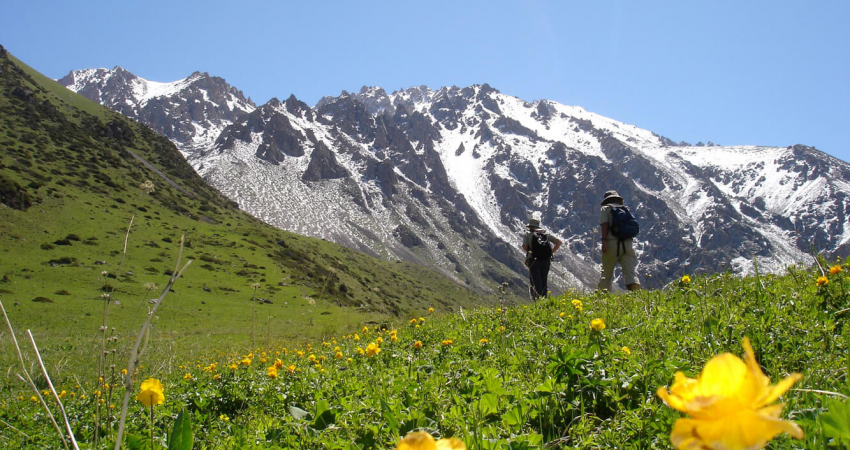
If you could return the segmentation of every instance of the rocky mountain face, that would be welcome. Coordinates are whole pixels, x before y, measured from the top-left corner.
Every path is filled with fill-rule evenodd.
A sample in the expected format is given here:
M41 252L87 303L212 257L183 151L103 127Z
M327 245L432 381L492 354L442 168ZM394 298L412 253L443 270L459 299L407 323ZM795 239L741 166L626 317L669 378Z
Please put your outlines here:
M529 217L536 217L565 243L556 258L549 284L558 289L594 287L598 278L600 201L605 190L617 189L640 221L642 230L635 244L641 259L640 274L643 285L656 288L696 271L750 273L755 258L761 271L778 271L795 262L810 263L813 249L830 257L850 253L850 165L802 144L784 148L676 144L662 136L573 107L546 100L529 102L501 93L486 85L432 90L424 86L391 93L375 87L322 99L313 108L291 96L284 102L274 99L255 109L249 102L208 102L202 111L218 111L226 105L233 114L216 120L223 127L214 142L173 137L198 173L248 212L275 226L307 235L325 238L379 257L419 262L486 293L505 283L519 294L527 284L519 246ZM62 84L120 111L134 111L135 117L170 137L187 122L182 113L144 111L148 104L188 105L189 93L201 89L188 78L179 82L192 87L136 103L131 102L135 77L124 71L105 80L68 75ZM220 91L241 99L239 92L221 83Z
M72 90L147 125L156 132L169 138L184 152L190 153L209 148L225 127L254 110L256 105L240 91L227 84L222 78L213 77L206 73L196 72L185 79L170 83L160 83L143 79L120 67L111 70L95 69L74 71L57 81Z

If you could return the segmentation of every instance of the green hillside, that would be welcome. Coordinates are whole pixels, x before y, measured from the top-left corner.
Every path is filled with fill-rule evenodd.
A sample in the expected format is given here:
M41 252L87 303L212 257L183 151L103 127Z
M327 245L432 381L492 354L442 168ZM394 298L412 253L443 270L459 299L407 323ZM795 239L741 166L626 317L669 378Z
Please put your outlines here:
M49 351L93 338L102 324L106 293L111 299L107 324L118 336L136 332L150 304L167 283L177 261L181 238L186 236L182 262L193 261L166 298L153 325L157 335L179 342L219 342L234 346L254 342L314 338L377 323L419 316L431 306L447 312L489 301L436 273L411 264L384 262L331 243L278 230L247 215L202 180L167 139L60 86L15 59L0 47L0 238L0 298L18 330L30 329Z

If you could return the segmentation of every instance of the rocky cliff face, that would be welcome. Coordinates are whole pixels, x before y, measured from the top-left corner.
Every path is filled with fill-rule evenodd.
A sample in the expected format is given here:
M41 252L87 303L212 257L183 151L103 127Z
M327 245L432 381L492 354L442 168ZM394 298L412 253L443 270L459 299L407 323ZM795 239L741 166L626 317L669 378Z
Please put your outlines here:
M183 110L136 117L165 131L172 121L172 135L198 172L247 211L278 227L335 241L373 255L423 263L481 291L491 291L506 282L518 293L524 291L526 277L519 246L528 218L534 216L565 241L551 277L556 289L595 287L598 275L598 217L602 192L616 188L641 222L641 235L637 238L642 283L656 288L694 271L751 271L756 257L762 270L780 270L792 262L810 263L811 248L831 255L845 255L850 247L849 213L850 165L801 144L786 148L753 147L681 146L653 133L570 106L544 100L528 103L484 85L464 88L412 88L390 94L379 88L363 88L357 93L324 98L312 109L292 96L283 103L275 99L257 109L246 107L219 133L214 143L200 149L197 139L183 143L173 129L186 120ZM95 89L82 82L65 83L97 100L125 98L133 77L118 73Z
M230 86L221 78L211 76L207 73L195 72L185 79L170 83L153 82L139 77L120 67L112 69L92 69L72 72L58 81L62 85L127 116L146 124L158 133L169 138L186 154L209 148L224 128L257 108L251 100L245 98L242 92Z

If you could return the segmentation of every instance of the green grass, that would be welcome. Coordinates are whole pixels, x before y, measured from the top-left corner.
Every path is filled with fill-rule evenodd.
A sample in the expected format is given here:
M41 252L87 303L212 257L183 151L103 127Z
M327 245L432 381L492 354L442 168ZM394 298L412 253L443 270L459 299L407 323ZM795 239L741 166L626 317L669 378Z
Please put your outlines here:
M180 410L186 407L193 423L197 448L282 448L390 448L409 431L423 429L437 436L457 436L471 449L545 448L668 448L673 422L682 415L668 407L654 394L659 387L671 386L676 370L696 378L709 358L727 351L741 357L743 337L751 339L760 366L773 385L790 373L799 372L804 378L781 398L785 404L781 418L795 421L806 433L801 442L784 435L773 439L770 449L825 449L835 433L824 426L823 417L849 407L850 331L846 326L850 304L850 261L822 287L816 285L820 270L791 267L785 275L741 278L728 274L695 277L691 283L625 295L567 295L524 306L479 308L459 314L437 315L423 313L423 321L398 320L364 330L348 331L291 346L271 341L238 352L214 342L191 357L168 357L173 338L156 330L151 353L136 379L156 378L163 381L166 404L156 408L155 436L162 440ZM10 429L0 430L0 435L25 448L54 445L57 439L46 425L28 420L38 409L22 386L7 387L0 409L0 418L34 437L25 440ZM65 405L78 429L77 439L90 444L95 384L62 374L59 389L67 390ZM149 430L144 408L131 404L130 435L145 436ZM372 358L358 353L380 337L382 351ZM106 403L117 403L122 390L101 393ZM599 333L589 329L592 319L602 318L607 327ZM281 360L277 378L269 378L266 368ZM113 385L123 377L117 373L105 382Z

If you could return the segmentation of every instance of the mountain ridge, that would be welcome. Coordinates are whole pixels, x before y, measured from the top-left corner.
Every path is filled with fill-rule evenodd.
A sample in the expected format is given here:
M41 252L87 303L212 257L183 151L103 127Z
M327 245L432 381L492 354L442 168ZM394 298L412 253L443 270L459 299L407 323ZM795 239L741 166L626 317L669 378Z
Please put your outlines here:
M527 217L536 216L566 243L553 277L559 289L594 287L598 264L598 210L602 192L616 188L642 221L643 229L638 245L646 286L659 287L679 275L698 270L752 271L752 258L759 258L759 267L776 271L793 262L811 263L809 242L830 256L850 251L850 231L844 222L850 212L848 164L803 145L785 147L678 145L663 136L574 107L547 100L523 101L484 84L464 88L444 87L435 91L423 86L388 93L380 87L364 87L358 92L323 98L312 108L291 96L284 102L275 99L225 125L214 143L203 148L174 140L195 169L247 211L276 226L338 241L350 247L388 258L422 262L486 292L507 281L519 291L525 279L518 245Z

